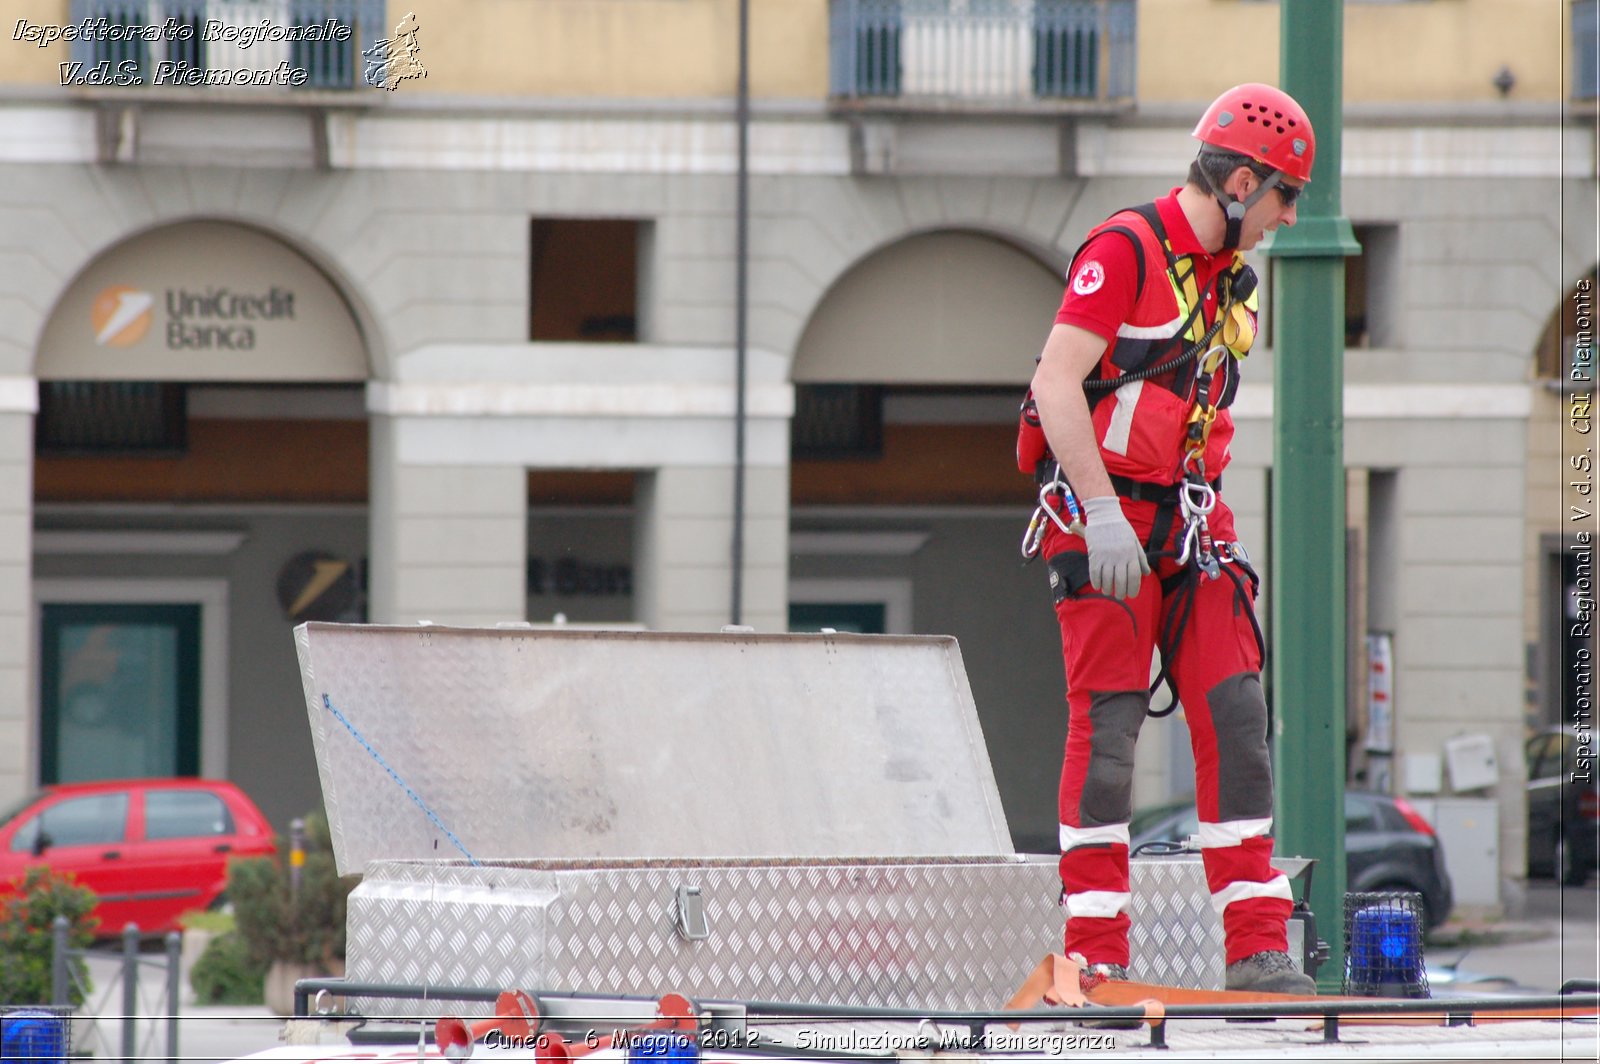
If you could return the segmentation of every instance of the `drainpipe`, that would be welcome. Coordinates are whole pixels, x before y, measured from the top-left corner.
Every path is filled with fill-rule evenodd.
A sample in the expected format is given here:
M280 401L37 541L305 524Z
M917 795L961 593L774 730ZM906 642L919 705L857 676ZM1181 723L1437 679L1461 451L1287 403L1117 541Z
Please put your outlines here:
M1360 251L1341 205L1343 0L1282 0L1280 11L1281 87L1303 105L1318 136L1314 178L1302 197L1296 226L1278 230L1269 253L1277 261L1272 295L1275 330L1274 436L1275 464L1272 481L1271 634L1277 774L1277 853L1316 858L1310 905L1332 952L1318 982L1325 988L1338 988L1343 974L1343 898L1346 887L1344 821L1346 684L1345 521L1343 446L1344 257Z
M738 0L738 79L736 99L737 148L736 204L735 323L736 372L735 453L731 553L731 591L730 624L742 624L747 414L747 369L749 221L749 128L750 120L749 77L749 0Z

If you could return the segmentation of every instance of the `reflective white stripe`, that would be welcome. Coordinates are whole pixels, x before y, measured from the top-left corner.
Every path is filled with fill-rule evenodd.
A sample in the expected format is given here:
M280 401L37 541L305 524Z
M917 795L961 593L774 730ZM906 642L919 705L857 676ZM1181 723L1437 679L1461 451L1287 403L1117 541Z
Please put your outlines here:
M1059 829L1060 848L1063 853L1075 847L1095 844L1120 843L1125 846L1130 844L1129 826L1124 824L1085 828L1077 828L1062 824Z
M1134 411L1143 387L1144 381L1136 381L1121 386L1114 392L1116 405L1112 413L1102 444L1103 448L1115 454L1126 455L1134 416Z
M1245 839L1268 835L1272 826L1272 818L1265 818L1208 824L1203 822L1199 824L1198 838L1202 848L1221 848L1240 845Z
M1099 891L1087 891L1065 896L1065 906L1068 917L1110 918L1119 915L1128 905L1131 895L1127 892Z
M1211 895L1212 908L1220 914L1228 905L1238 901L1256 898L1279 898L1293 902L1293 897L1287 878L1283 875L1278 875L1265 882L1238 881Z
M1173 337L1184 322L1185 315L1181 311L1171 321L1153 326L1134 326L1126 324L1120 325L1116 334L1119 338L1134 339L1164 339Z

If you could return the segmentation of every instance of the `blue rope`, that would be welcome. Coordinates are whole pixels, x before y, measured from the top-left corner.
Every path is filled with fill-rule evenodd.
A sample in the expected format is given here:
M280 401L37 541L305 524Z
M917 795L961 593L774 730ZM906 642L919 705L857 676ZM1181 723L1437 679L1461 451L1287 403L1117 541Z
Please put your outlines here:
M382 757L361 733L333 704L325 692L323 698L324 706L351 734L418 806L460 852L475 866L479 865L478 860L469 852L456 835L445 826L437 815Z

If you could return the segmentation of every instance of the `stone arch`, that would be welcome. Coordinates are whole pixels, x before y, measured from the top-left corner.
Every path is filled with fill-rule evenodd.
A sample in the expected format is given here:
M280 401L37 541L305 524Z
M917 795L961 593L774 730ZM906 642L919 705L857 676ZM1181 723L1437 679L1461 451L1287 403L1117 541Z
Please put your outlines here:
M63 287L42 319L32 350L32 374L38 378L361 381L380 376L384 361L377 322L325 254L299 238L253 221L214 215L167 218L122 233L97 249ZM252 357L217 360L208 366L172 354L207 349L166 343L174 318L192 325L191 339L217 341L228 325L253 331ZM134 325L117 330L117 299L132 300L124 309ZM223 289L239 299L207 305L207 297ZM321 347L308 351L303 345L308 334L323 337ZM290 356L289 366L270 365L274 352ZM291 324L304 324L296 336L278 327ZM117 335L99 336L109 326Z
M1580 333L1587 333L1589 356L1587 375L1592 380L1595 374L1594 345L1597 292L1597 282L1600 278L1600 265L1595 265L1565 285L1560 304L1552 309L1534 347L1535 374L1540 378L1551 379L1566 377L1573 357L1571 347Z
M944 228L903 234L865 254L843 270L815 303L796 346L790 377L796 382L854 382L965 385L1013 385L1027 382L1063 291L1060 268L1044 255L990 231L971 228Z

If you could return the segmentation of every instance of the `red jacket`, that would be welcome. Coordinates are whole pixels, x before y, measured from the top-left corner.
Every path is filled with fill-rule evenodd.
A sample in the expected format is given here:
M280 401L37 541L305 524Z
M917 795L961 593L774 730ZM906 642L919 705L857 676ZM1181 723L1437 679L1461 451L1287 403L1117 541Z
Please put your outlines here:
M1126 240L1138 244L1136 294L1132 310L1119 325L1091 380L1111 380L1155 366L1179 355L1203 337L1215 320L1219 278L1239 276L1234 271L1248 270L1240 256L1209 256L1195 241L1172 196L1160 203L1118 212L1091 231L1074 258L1073 278L1057 320L1078 324L1072 311L1075 299L1095 296L1103 282L1092 274L1099 261L1077 264L1098 240ZM1089 392L1093 423L1106 471L1136 480L1166 484L1182 480L1186 427L1197 400L1196 359L1151 378ZM1206 348L1229 339L1233 357L1220 357L1208 387L1211 402L1218 407L1203 453L1206 478L1215 479L1227 464L1234 426L1228 409L1239 382L1236 360L1247 351L1254 333L1256 305L1251 274L1248 294L1231 311L1236 323L1217 332ZM1029 397L1019 435L1019 466L1028 473L1043 455L1043 440ZM1081 324L1101 332L1085 317Z

